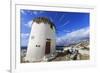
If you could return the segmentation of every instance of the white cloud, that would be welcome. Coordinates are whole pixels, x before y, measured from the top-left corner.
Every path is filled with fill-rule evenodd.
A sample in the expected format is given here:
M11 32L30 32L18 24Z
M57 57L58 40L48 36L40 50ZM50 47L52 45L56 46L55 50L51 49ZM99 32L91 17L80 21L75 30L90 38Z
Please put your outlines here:
M29 38L29 33L21 33L21 46L27 46Z
M88 28L83 28L72 32L68 33L61 37L59 37L58 36L57 41L58 46L60 44L64 44L65 45L71 43L76 42L87 37L89 37L89 28L87 27Z
M28 46L28 39L21 39L21 46L26 46L24 47Z
M43 11L32 11L31 14L37 15L45 12Z
M63 21L61 20L66 16L64 14L60 17L59 21Z
M24 10L21 10L21 12L22 14L26 14Z
M68 20L62 25L58 27L62 27L68 24L69 24L70 21Z
M28 37L29 37L29 33L21 33L21 38L25 38L24 39Z
M67 37L72 38L79 37L77 38L81 37L84 37L88 35L89 33L89 28L83 28L72 32L67 35Z
M31 28L33 20L28 21L25 25L26 26L30 28Z
M36 15L38 14L38 11L33 11L32 13Z

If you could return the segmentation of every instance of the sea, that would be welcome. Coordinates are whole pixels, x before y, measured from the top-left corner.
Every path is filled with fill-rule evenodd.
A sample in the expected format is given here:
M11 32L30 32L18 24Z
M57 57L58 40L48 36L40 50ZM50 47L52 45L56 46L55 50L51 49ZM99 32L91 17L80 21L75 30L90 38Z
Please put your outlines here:
M65 49L63 48L67 46L56 46L56 50L62 50ZM22 46L21 49L21 50L25 50L23 49L27 50L27 47L26 46Z

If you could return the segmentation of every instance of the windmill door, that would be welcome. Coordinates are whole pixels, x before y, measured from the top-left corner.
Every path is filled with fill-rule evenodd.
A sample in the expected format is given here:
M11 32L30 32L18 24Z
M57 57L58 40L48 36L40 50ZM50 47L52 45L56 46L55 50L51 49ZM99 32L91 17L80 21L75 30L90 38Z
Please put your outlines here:
M46 41L45 53L46 54L50 54L50 51L51 41L52 40L48 39Z

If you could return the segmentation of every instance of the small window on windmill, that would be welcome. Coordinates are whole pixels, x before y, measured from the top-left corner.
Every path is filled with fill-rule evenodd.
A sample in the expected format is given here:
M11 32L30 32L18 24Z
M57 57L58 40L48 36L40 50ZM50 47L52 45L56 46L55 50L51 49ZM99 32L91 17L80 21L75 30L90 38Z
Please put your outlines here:
M40 47L40 45L36 45L36 47Z

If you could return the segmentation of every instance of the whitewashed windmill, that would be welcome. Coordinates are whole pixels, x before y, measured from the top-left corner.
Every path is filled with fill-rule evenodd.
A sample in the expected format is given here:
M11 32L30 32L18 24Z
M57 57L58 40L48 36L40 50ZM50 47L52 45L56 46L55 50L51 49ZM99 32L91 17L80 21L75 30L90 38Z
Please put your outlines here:
M47 60L51 58L51 56L54 56L55 54L56 49L55 51L56 43L55 31L55 27L53 23L54 22L51 22L48 18L44 17L38 17L33 20L30 36L29 39L29 41L26 55L25 60L31 62L38 61Z

